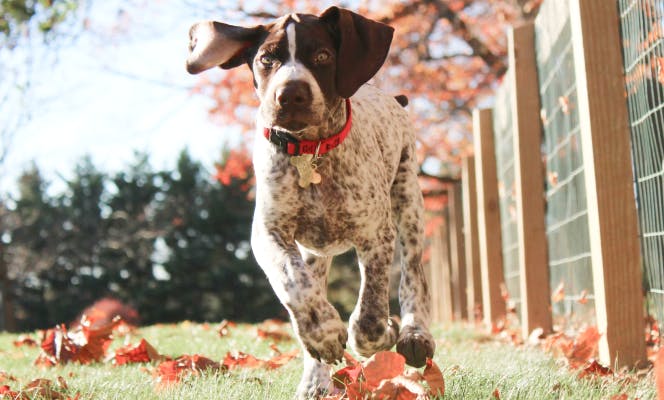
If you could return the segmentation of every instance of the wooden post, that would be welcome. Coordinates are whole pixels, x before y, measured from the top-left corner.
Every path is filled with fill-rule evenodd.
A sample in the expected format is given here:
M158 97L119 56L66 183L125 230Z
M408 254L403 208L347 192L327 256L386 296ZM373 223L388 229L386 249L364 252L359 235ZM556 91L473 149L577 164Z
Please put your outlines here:
M478 214L478 241L480 250L483 308L483 315L485 323L489 326L505 316L505 303L501 295L500 286L504 281L502 255L501 233L498 192L492 113L491 109L473 110L473 126Z
M462 172L464 225L465 247L466 272L467 276L466 280L467 310L468 319L473 321L482 314L481 272L478 239L477 212L476 182L475 173L475 161L473 156L463 158Z
M530 23L508 30L508 48L510 72L508 76L512 97L513 144L514 148L514 179L516 190L516 212L521 308L521 326L523 338L527 338L534 328L542 328L546 334L552 332L552 318L550 308L550 293L544 208L544 176L541 152L542 136L539 89L534 42L534 25Z
M447 322L452 321L454 316L453 309L453 299L451 287L450 262L449 253L449 239L448 235L449 225L446 208L443 212L443 222L433 235L431 245L431 258L432 278L431 293L432 291L433 309L436 322Z
M451 285L453 300L454 316L455 320L468 319L466 288L466 268L464 244L463 221L462 187L461 183L455 183L449 197L448 203L450 228L449 233L451 268Z
M615 4L607 6L606 0L569 0L572 38L578 98L578 108L585 178L597 324L602 337L599 348L601 362L612 367L633 366L646 360L643 326L644 311L641 280L642 276L633 183L628 119L624 91L624 82L618 10Z

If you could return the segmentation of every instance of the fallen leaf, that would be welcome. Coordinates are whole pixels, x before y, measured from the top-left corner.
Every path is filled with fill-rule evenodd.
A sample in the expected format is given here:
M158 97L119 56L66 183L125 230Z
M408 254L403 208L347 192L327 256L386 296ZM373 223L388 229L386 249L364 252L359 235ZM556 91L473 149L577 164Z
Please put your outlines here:
M497 400L500 400L500 393L498 388L495 388L495 389L492 394L493 398Z
M233 369L238 367L249 368L256 368L261 367L265 365L265 361L258 359L252 355L241 352L228 352L221 364L224 368Z
M391 379L403 373L405 368L405 358L400 354L394 352L382 351L373 355L373 356L363 363L363 375L369 388L372 389L377 387L383 379Z
M280 367L284 365L294 358L296 358L299 353L299 349L295 349L289 352L279 354L268 360L267 360L265 365L267 369L275 369Z
M388 400L417 400L419 396L424 397L426 394L425 389L418 383L399 375L390 379L386 379L382 380L377 388L372 391L372 398Z
M590 326L576 338L571 347L565 354L570 362L570 366L574 369L583 365L595 355L601 335L598 331L596 327Z
M585 368L579 373L578 377L581 378L597 376L608 376L614 374L610 368L602 366L597 360L591 360Z
M623 393L621 394L612 396L610 399L611 400L628 400L629 398L627 394Z
M560 283L554 291L552 295L552 303L557 303L563 300L564 300L565 296L564 286L564 282L561 281Z
M351 365L343 368L337 371L333 374L332 379L333 383L336 387L341 389L350 384L357 382L362 372L362 365Z
M279 330L265 330L257 327L257 336L262 339L270 339L276 341L276 342L293 340L292 337L287 332Z
M113 359L114 364L118 366L131 363L144 363L161 360L163 358L153 346L148 343L145 339L143 339L136 345L128 345L116 350Z
M17 338L17 340L13 341L13 345L16 347L20 347L24 346L29 347L37 347L38 345L37 341L28 336L24 335L22 335Z
M206 357L198 355L183 355L174 360L170 360L164 361L158 365L156 370L153 374L157 377L157 382L162 385L168 385L176 383L185 375L198 374L202 371L209 370L220 370L220 364Z
M426 365L423 373L423 377L429 386L429 396L443 396L445 392L445 384L443 375L440 369L432 359L428 358L426 360Z

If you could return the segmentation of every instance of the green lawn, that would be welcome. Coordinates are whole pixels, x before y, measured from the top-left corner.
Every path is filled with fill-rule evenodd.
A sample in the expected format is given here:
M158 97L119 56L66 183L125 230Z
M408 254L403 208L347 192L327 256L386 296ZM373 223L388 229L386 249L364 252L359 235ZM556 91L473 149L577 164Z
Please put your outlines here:
M435 329L435 336L439 339L435 360L444 372L446 387L445 399L492 399L497 388L501 399L608 399L623 392L631 399L656 399L652 373L638 378L634 375L604 378L578 379L577 374L538 349L523 346L517 347L501 343L479 333L472 327L455 325L442 329ZM301 363L301 357L276 370L252 369L237 369L225 374L205 374L184 379L181 383L165 389L159 387L151 373L155 365L137 364L118 367L105 363L84 366L73 364L46 369L35 367L33 362L39 352L39 348L12 345L18 335L0 334L0 370L17 378L17 381L0 381L0 386L7 384L15 391L35 378L57 379L59 375L66 379L71 394L79 392L82 399L292 399L299 378ZM266 360L275 354L269 347L270 341L257 338L255 325L241 325L231 329L228 336L220 338L215 329L216 324L204 325L185 322L177 325L160 325L141 328L130 338L133 344L144 338L162 354L176 357L183 354L200 354L217 361L222 360L228 351L238 350ZM294 341L278 343L279 350L286 351L298 347ZM121 346L126 338L117 338L112 348Z

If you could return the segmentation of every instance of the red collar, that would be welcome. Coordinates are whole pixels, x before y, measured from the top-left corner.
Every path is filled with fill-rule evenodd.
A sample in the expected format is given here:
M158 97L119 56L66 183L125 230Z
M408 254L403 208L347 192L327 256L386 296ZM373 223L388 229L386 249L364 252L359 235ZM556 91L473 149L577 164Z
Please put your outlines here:
M272 143L278 146L281 150L290 155L298 155L307 154L322 155L330 151L338 146L344 141L351 129L352 123L352 116L350 99L346 99L346 108L347 120L342 130L338 133L332 136L319 141L299 140L295 138L290 134L286 132L268 128L264 128L264 136Z

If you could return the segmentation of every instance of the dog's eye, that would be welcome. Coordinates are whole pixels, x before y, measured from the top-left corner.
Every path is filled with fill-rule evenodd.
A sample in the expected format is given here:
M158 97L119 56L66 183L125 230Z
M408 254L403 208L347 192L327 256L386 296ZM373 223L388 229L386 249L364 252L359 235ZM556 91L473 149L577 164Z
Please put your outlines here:
M315 54L314 59L314 63L318 65L322 65L326 64L330 62L332 58L332 54L327 50L324 49Z
M269 55L265 54L261 56L259 60L264 66L268 67L273 66L275 59Z

